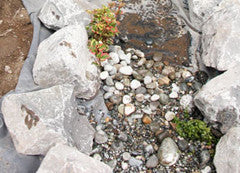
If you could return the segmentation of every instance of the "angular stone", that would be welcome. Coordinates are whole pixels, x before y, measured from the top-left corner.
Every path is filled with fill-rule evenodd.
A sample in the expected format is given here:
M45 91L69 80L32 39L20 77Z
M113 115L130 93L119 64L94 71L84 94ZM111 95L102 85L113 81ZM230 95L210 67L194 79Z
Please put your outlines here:
M239 77L240 71L240 65L236 65L234 68L230 69L226 72L219 76L214 78L205 85L202 88L194 98L194 103L204 115L207 121L214 122L221 125L220 129L221 129L222 133L226 133L228 129L240 123L239 115L240 113L240 75Z
M240 43L240 38L236 36L240 34L239 28L240 26L240 5L238 1L226 0L219 4L219 8L222 10L219 10L212 15L203 26L202 44L203 50L202 58L205 65L211 67L215 68L220 71L230 70L235 64L240 62L240 50L238 46Z
M106 3L107 1L105 0L96 2L96 0L94 0L95 2L79 0L70 0L66 1L62 0L47 0L44 4L39 14L39 18L45 26L51 29L55 29L56 30L64 27L70 25L81 24L82 22L85 26L89 24L91 20L91 16L85 11L87 10L91 10L96 8L100 8L102 4L108 4Z
M127 117L128 116L135 112L136 109L134 105L132 104L126 104L124 108L124 113Z
M4 98L2 105L2 111L6 125L7 126L14 143L16 149L19 153L31 155L45 155L48 150L57 143L68 144L68 141L72 140L65 130L64 127L65 123L64 121L66 116L78 116L74 112L72 92L73 94L73 86L66 85L64 86L56 86L46 89L31 92L27 93L15 94L9 95Z
M191 95L187 94L187 95L182 96L180 100L180 104L183 108L184 109L188 111L189 112L191 112L193 107L194 107L193 102L193 97Z
M146 163L146 167L149 168L155 168L158 164L158 159L156 155L152 155L147 161Z
M92 63L96 60L90 53L87 46L88 37L84 25L73 25L64 28L56 32L48 38L43 41L39 46L37 55L33 69L33 76L35 83L43 87L48 87L60 84L69 83L73 83L75 86L75 90L77 97L87 99L93 98L96 94L100 86L99 81L99 72L97 66Z
M170 166L174 164L178 161L180 155L179 154L178 148L174 141L171 138L167 137L169 138L165 138L162 142L160 147L158 151L158 156L160 163L164 166Z
M42 162L41 166L40 167L37 172L38 173L48 173L52 172L61 173L67 172L76 173L112 173L112 169L107 165L99 161L80 152L75 148L64 145L59 144L54 147L51 148Z
M240 168L239 160L240 156L240 147L239 149L240 143L240 127L238 126L239 127L234 127L229 130L226 135L223 136L218 143L216 147L216 152L214 158L214 164L218 173L235 172L239 172Z

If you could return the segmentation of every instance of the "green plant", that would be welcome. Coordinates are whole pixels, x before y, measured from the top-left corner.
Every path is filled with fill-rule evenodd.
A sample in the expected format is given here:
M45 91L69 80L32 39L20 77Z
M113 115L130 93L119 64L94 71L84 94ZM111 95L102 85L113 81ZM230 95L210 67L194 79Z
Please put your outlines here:
M98 61L98 63L105 60L109 58L109 54L107 53L109 49L109 45L113 44L113 38L117 35L118 35L119 31L117 27L120 23L117 20L117 16L122 13L121 8L125 5L120 1L117 3L109 3L108 6L102 6L102 8L93 10L94 11L87 11L91 14L92 14L93 18L89 25L87 28L90 37L89 41L88 46L91 52L97 57Z
M176 122L176 132L182 137L186 139L195 140L204 141L209 145L216 142L216 141L215 137L211 134L210 130L211 129L207 127L206 123L202 121L197 119L186 120L181 120L177 117L175 117L173 121L175 124Z

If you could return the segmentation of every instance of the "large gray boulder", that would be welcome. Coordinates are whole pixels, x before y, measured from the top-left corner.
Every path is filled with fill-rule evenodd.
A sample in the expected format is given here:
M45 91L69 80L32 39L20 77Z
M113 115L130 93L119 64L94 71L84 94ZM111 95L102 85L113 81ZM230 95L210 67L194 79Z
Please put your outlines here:
M229 130L226 135L223 136L218 143L216 147L216 152L214 158L214 164L218 173L239 173L240 171L240 160L239 162L240 154L240 127L234 127Z
M99 161L80 152L76 149L65 145L60 144L50 149L37 172L38 173L64 173L68 172L75 173L112 173L112 172L111 168L107 165Z
M108 0L57 0L47 0L44 4L39 14L39 19L43 22L45 26L51 29L55 29L56 30L64 27L70 25L81 24L81 23L85 25L85 26L89 24L91 20L91 16L85 11L87 10L91 10L96 8L100 8L103 4L107 4Z
M12 94L5 97L2 103L2 111L6 125L9 131L16 149L20 153L30 155L45 155L48 150L57 143L67 144L71 144L71 139L64 129L64 119L66 115L73 116L73 105L72 101L73 97L73 86L67 85L63 86L56 86L38 91L28 92L30 93Z
M88 36L84 26L82 25L71 25L59 30L52 35L48 38L43 41L39 46L37 55L33 69L33 76L35 83L43 87L48 87L60 84L69 83L73 83L75 86L75 92L77 97L86 99L90 99L94 97L97 93L100 86L99 79L99 71L96 65L93 64L95 58L89 51L87 47Z
M202 47L203 51L202 56L203 61L206 66L215 68L220 71L224 71L232 68L236 63L240 62L240 48L239 50L240 38L237 36L240 35L240 3L235 1L226 0L219 4L219 10L215 12L203 26L202 31L203 34L202 39Z
M195 96L194 100L195 104L200 110L203 114L206 120L221 125L221 131L224 133L233 126L240 124L240 118L239 120L240 110L240 72L240 66L238 63L236 66L230 69L224 73L208 82L206 85L205 84L196 96Z

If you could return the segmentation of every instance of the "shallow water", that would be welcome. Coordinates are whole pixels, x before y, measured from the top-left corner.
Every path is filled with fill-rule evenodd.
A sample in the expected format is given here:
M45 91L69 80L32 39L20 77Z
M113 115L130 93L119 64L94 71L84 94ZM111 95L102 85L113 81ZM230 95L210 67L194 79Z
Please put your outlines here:
M179 22L175 16L176 12L170 0L125 0L126 5L123 9L124 13L120 20L121 22L119 29L121 33L119 38L127 36L128 40L126 43L119 41L119 43L124 49L129 48L134 48L142 50L145 54L147 59L151 59L154 55L161 53L163 56L163 60L175 65L188 65L188 48L190 45L190 37L188 33L184 31L183 27Z

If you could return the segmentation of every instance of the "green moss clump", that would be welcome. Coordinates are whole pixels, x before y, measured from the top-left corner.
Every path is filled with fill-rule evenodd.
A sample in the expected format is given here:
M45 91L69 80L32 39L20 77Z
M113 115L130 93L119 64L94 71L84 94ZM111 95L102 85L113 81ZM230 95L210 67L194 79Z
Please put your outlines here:
M189 120L181 120L178 118L176 116L173 122L176 123L176 132L182 137L186 139L193 140L205 141L208 145L210 145L216 141L215 137L212 134L210 130L211 129L207 127L206 123L200 120L195 119Z

